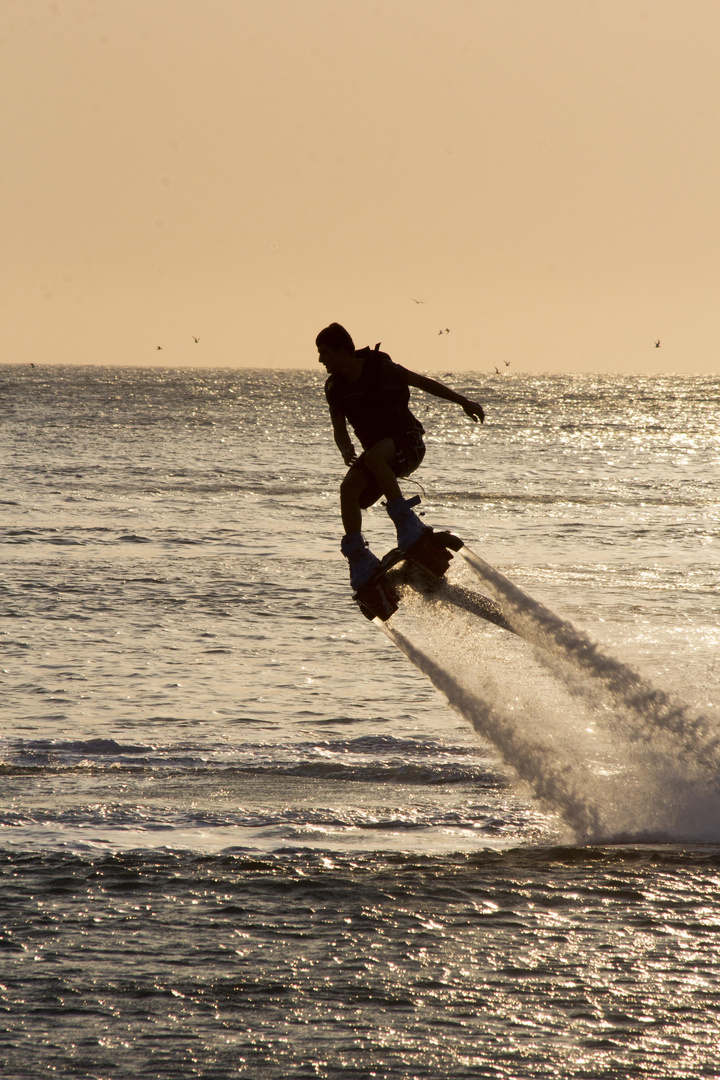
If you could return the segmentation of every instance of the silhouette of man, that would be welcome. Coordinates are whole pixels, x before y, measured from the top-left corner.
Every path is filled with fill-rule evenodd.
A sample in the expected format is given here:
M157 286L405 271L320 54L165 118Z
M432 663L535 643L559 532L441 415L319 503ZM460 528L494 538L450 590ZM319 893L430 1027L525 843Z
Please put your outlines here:
M351 587L356 590L370 578L379 565L379 560L370 549L362 533L362 511L385 495L388 513L397 528L398 548L406 550L421 537L425 528L402 495L397 479L410 475L418 468L425 454L422 425L409 409L410 386L461 406L470 419L484 421L483 407L439 382L411 371L395 363L377 347L357 350L348 331L338 323L333 323L318 334L316 341L320 361L328 372L325 389L336 444L349 469L340 486L341 517L345 532L340 549L349 561ZM364 450L358 457L348 431L348 422Z

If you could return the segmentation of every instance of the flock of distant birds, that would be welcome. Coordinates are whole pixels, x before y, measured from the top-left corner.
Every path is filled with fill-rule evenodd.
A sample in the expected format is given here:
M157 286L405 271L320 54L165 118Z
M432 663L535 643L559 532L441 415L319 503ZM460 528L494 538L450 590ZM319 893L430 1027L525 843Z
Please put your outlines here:
M445 328L438 331L438 336L451 333L449 328ZM425 301L416 299L412 296L411 299L416 304L424 304ZM654 340L654 347L658 349L661 345L660 339ZM502 373L496 365L493 372L497 375L501 375ZM199 342L199 337L192 335L194 341L197 345ZM505 360L504 364L507 369L510 365L511 361ZM161 351L163 347L161 345L157 345L157 351ZM34 368L34 363L30 365Z
M439 331L439 335L451 333L448 327ZM661 345L660 339L657 339L654 343L654 348L659 348ZM494 369L494 374L501 375L502 373L496 365ZM504 364L507 369L510 366L511 362L505 359ZM194 341L197 345L199 342L199 337L192 335ZM157 345L156 350L161 352L163 347L161 345ZM417 300L413 299L416 304L421 304L425 301ZM32 361L29 366L34 369L35 365Z

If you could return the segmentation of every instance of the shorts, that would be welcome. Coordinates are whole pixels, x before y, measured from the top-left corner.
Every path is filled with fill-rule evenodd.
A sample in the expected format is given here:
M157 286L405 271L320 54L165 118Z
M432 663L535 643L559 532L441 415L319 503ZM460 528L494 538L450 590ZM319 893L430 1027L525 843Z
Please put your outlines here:
M426 450L421 432L411 431L394 438L396 449L396 454L389 464L397 478L402 478L408 476L418 468L424 458ZM378 501L382 494L378 483L364 464L364 453L351 468L360 468L367 480L367 486L360 495L360 505L362 509L366 509Z

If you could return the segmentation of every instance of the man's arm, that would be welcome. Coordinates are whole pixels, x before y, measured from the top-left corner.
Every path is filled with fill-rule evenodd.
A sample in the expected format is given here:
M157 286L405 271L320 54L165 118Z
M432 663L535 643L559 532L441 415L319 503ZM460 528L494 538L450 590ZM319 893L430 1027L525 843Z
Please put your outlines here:
M468 416L475 422L479 419L482 424L484 420L484 411L481 405L457 393L438 381L405 369L408 377L408 384L432 395L451 402L460 405Z
M331 408L330 412L333 431L334 439L346 465L350 467L357 459L357 455L353 444L348 433L347 426L344 414Z

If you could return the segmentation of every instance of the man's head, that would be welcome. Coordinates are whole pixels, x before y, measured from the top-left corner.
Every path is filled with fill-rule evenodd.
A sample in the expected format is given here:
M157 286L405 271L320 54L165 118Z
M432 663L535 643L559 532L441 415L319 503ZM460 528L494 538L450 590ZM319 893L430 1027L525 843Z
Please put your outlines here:
M352 338L346 329L338 323L334 322L325 328L317 335L316 342L318 349L329 348L335 350L344 350L354 354L355 348Z
M355 354L354 342L346 329L338 323L332 323L317 334L316 343L319 353L319 360L330 373L337 372L342 373L348 362L354 358Z

